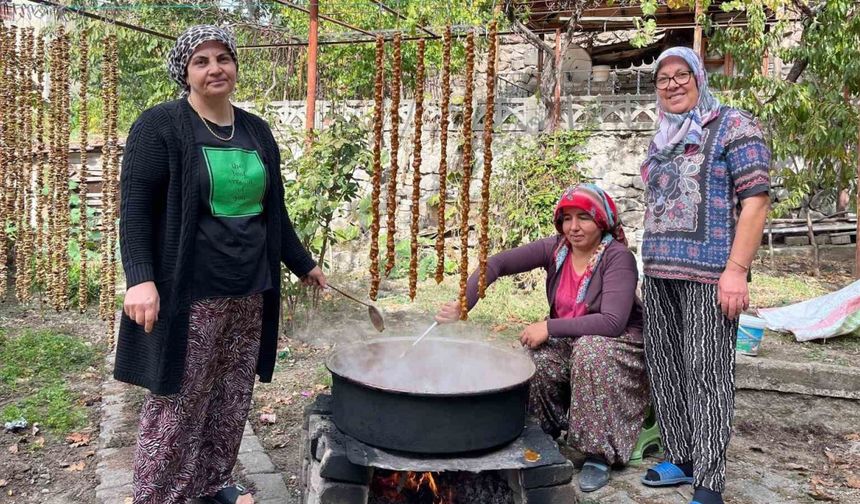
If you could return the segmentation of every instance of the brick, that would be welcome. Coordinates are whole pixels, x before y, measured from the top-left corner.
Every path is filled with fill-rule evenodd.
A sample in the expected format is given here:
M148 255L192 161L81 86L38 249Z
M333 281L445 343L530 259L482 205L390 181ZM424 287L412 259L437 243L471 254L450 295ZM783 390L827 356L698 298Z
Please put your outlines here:
M253 483L256 490L255 496L255 500L274 499L280 499L284 502L287 500L288 494L286 486L280 474L249 474L246 478Z
M266 453L262 451L252 451L254 452L239 453L239 460L242 465L248 474L273 473L276 471L275 467Z
M563 484L570 482L573 476L574 468L572 463L568 460L561 464L549 465L526 469L524 469L520 472L521 484L523 488L528 489L553 486Z
M320 472L320 464L312 461L310 470L309 485L306 504L367 504L369 495L369 487L364 485L326 480L321 477Z
M785 236L785 246L802 246L809 245L809 240L807 236Z
M830 235L831 243L835 245L848 245L852 243L850 234L834 234Z
M369 484L372 473L371 468L354 464L348 459L345 446L345 439L339 431L323 433L317 446L316 459L320 461L320 473L323 478L339 481L365 485Z
M253 452L263 452L264 449L256 436L247 436L242 439L241 443L238 454Z
M317 446L319 438L323 433L336 431L337 430L333 422L326 416L313 414L315 415L310 415L308 422L308 446L310 454L314 456L319 460L317 456L318 451Z
M303 418L304 418L303 425L303 429L307 430L310 416L315 415L331 415L332 411L332 397L328 394L321 394L316 396L316 399L311 403L305 407Z
M525 490L525 504L570 504L578 502L573 484L567 484L547 487L543 487Z

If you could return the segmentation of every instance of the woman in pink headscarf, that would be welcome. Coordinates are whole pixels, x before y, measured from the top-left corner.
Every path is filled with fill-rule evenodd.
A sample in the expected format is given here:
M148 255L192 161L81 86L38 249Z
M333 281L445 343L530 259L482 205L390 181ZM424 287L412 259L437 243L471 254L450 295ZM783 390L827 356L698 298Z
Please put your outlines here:
M537 368L530 390L530 413L537 418L544 431L556 437L566 430L568 443L587 457L578 481L583 491L595 491L609 482L611 466L627 463L642 426L648 399L643 357L641 306L635 294L638 277L634 256L627 248L623 230L613 201L603 190L592 184L582 184L566 189L553 212L557 234L493 256L488 260L487 275L488 286L499 277L542 268L547 272L546 289L549 307L549 318L526 326L520 337L522 344L528 346ZM435 318L439 323L459 320L460 305L455 301L443 306ZM477 303L477 274L472 274L468 282L467 295L469 310Z

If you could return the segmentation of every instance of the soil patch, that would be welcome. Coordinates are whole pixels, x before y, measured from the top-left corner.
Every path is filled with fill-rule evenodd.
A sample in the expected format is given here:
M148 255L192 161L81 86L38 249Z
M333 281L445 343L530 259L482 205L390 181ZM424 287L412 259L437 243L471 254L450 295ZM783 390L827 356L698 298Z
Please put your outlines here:
M47 309L8 302L0 305L0 326L7 348L20 338L55 338L51 341L68 342L71 348L80 349L82 345L90 350L84 354L93 361L73 371L55 369L57 381L45 381L51 370L43 370L32 376L27 375L28 370L37 369L41 363L51 366L55 364L47 353L37 354L40 362L3 363L12 379L0 384L0 409L6 415L28 411L28 428L14 433L0 431L0 493L3 501L12 504L37 503L42 504L95 503L96 465L95 449L99 431L100 385L105 372L103 364L107 341L105 327L94 314L79 314L75 312L56 313ZM63 404L71 404L75 415L64 415ZM11 365L19 365L20 372L9 370Z

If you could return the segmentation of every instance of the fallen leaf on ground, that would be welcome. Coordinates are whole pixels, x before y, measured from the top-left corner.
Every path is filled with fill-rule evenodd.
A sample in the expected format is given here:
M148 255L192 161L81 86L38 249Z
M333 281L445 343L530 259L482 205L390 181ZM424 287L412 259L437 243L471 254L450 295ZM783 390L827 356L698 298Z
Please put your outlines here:
M80 461L69 465L66 469L66 471L74 472L78 471L82 471L85 467L85 463L84 461Z
M851 474L853 475L848 475L846 479L846 485L851 488L858 489L860 489L860 476L855 475Z
M12 454L17 454L19 450L18 451L18 446L16 443L8 448L8 451Z
M38 423L34 423L32 427L32 436L34 436L38 435L40 431L40 427Z
M77 447L84 446L88 445L91 440L91 435L77 432L73 432L66 437L66 441L73 447Z
M277 418L275 413L262 413L259 418L260 422L263 424L270 425L276 423Z
M317 392L323 391L327 389L327 385L321 384L316 384L314 388Z
M805 466L798 464L794 463L790 463L786 466L789 470L800 471L809 471L809 469Z
M816 486L812 486L808 492L808 493L813 499L821 501L834 501L835 497L828 493L823 489Z
M846 435L845 438L848 441L860 441L860 433L853 433Z
M8 485L8 481L4 479L0 479L0 488L2 488Z
M37 437L33 442L34 446L39 447L43 447L45 443L45 438L40 436L41 437Z

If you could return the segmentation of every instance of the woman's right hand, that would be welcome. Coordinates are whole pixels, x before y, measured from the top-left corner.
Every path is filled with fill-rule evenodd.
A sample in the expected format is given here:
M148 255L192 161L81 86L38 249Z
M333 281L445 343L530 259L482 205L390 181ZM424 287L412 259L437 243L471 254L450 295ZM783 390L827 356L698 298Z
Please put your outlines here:
M452 301L442 305L434 318L436 322L441 324L457 322L460 318L460 305L459 301Z
M124 301L123 310L128 317L139 325L143 326L146 333L150 333L158 319L158 315L160 310L160 298L156 287L154 281L149 281L135 285L127 290Z

